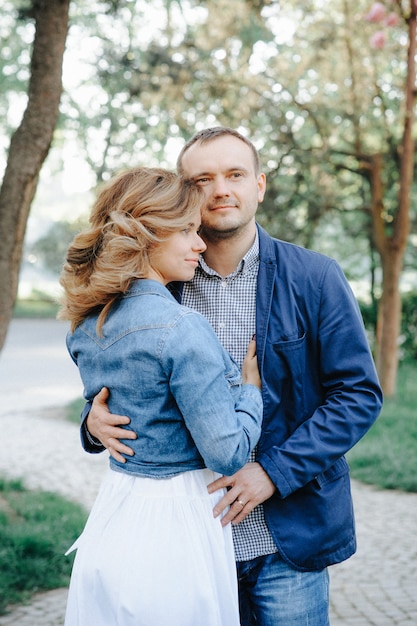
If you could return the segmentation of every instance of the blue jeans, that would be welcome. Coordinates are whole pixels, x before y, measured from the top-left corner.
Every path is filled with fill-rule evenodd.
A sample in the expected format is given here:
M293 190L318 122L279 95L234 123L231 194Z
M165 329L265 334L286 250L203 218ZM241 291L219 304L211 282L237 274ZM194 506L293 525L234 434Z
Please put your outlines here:
M248 561L238 562L237 566L239 586L239 599L241 619L241 626L329 626L329 578L327 569L310 572L300 572L287 565L278 554L271 554Z

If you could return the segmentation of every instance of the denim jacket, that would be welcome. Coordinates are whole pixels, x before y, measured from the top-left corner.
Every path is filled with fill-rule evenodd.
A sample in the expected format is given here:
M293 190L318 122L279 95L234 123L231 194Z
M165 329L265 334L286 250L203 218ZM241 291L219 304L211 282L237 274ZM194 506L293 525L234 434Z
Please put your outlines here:
M97 316L90 316L67 336L67 347L81 374L86 399L91 401L104 385L110 389L109 408L111 412L129 416L131 420L129 427L137 433L137 439L126 441L134 451L134 457L126 456L126 463L120 463L111 458L110 463L114 470L159 478L168 477L184 471L206 467L222 474L231 475L242 467L248 460L250 452L258 441L262 417L262 402L260 390L252 385L242 385L238 367L221 345L206 319L198 313L180 305L163 285L154 280L136 280L130 289L112 308L105 322L101 337L96 332Z

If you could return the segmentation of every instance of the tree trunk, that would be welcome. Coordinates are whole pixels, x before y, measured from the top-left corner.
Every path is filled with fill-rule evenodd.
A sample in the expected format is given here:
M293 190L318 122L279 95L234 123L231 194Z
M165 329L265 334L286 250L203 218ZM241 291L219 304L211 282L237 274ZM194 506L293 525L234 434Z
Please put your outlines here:
M25 232L31 204L36 191L40 170L50 148L59 112L59 105L62 89L62 64L68 28L68 20L70 0L32 0L32 14L35 18L36 28L32 54L27 106L21 123L11 139L7 165L0 193L0 292L2 296L0 300L0 351L3 346L17 293L19 273Z
M389 397L395 394L399 358L398 353L398 340L400 332L401 312L400 279L404 254L410 230L410 192L413 179L414 159L414 148L413 129L416 88L415 62L416 48L416 0L410 0L410 15L408 19L408 27L409 43L407 65L407 76L405 90L405 117L400 156L400 180L398 206L392 226L391 234L386 233L391 225L386 223L383 213L382 168L380 156L375 156L371 161L372 209L375 245L381 256L382 268L382 295L378 310L376 358L377 369L385 396Z
M402 267L402 253L393 254L392 252L381 256L382 264L382 294L378 308L377 331L376 338L377 342L376 357L376 366L383 390L386 397L395 395L396 385L398 365L398 338L400 333L401 313L401 297L399 287L399 283Z

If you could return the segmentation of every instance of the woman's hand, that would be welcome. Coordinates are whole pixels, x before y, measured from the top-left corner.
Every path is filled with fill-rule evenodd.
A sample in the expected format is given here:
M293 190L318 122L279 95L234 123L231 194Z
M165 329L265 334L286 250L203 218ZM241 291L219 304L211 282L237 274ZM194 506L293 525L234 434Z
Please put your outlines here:
M242 384L251 384L256 386L261 390L261 380L257 361L256 350L256 343L254 339L250 343L243 363L242 370Z

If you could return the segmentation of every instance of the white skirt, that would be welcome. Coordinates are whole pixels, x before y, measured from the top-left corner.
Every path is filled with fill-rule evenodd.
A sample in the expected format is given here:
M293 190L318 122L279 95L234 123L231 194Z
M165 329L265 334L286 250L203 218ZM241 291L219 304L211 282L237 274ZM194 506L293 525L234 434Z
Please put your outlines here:
M224 493L208 494L207 485L219 476L207 469L186 472L167 479L156 479L128 475L108 469L83 532L68 552L77 549L71 579L66 612L65 626L240 626L239 617L236 572L230 524L223 529L218 518L214 519L212 509Z

